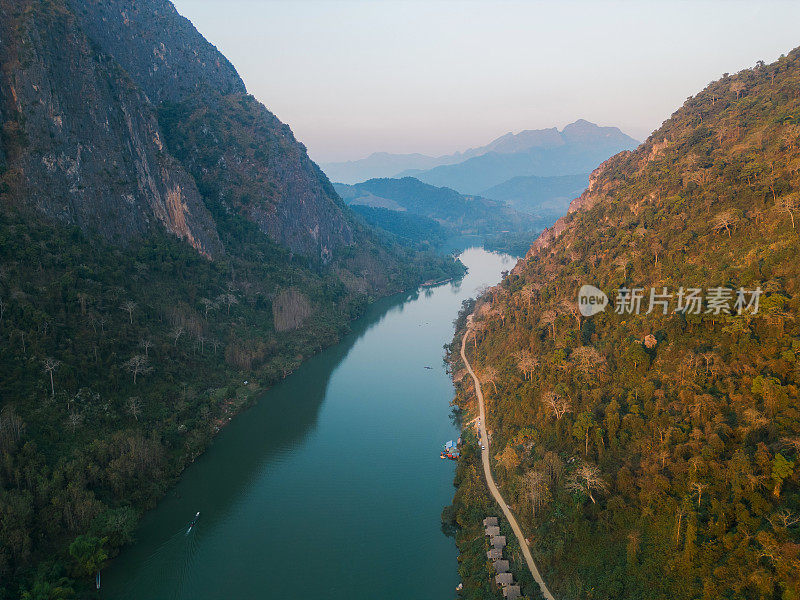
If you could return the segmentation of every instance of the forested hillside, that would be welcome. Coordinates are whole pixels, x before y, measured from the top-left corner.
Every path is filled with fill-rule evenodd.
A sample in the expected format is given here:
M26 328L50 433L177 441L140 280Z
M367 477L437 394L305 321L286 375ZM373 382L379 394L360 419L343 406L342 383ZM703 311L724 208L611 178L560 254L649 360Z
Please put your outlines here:
M424 183L412 177L405 177L400 179L386 178L370 180L351 186L336 183L336 188L348 204L370 206L402 211L436 220L453 235L468 234L490 234L502 231L529 232L534 229L535 220L532 215L516 211L504 202L478 196L464 195L446 187L438 187Z
M800 361L800 268L797 258L800 253L800 49L772 63L723 77L689 100L638 149L612 157L593 173L588 190L572 203L569 214L543 235L503 282L481 297L474 311L476 326L466 348L484 383L496 478L533 541L532 551L552 592L560 599L794 599L800 597ZM470 527L481 499L464 465L452 514L463 527ZM609 295L611 304L595 316L583 316L576 301L582 285L595 285ZM474 392L456 363L457 404L468 411L474 409ZM622 289L642 289L641 310L620 300ZM470 575L464 572L466 597L483 598ZM685 310L690 288L699 288L702 304ZM652 287L657 301L649 312Z
M337 341L371 300L429 281L460 275L464 267L452 259L405 248L375 232L348 209L287 127L246 92L232 65L164 0L0 0L0 409L0 598L42 599L93 597L93 576L130 539L140 514L161 496L183 467L205 448L215 433L262 389L285 376L311 354Z

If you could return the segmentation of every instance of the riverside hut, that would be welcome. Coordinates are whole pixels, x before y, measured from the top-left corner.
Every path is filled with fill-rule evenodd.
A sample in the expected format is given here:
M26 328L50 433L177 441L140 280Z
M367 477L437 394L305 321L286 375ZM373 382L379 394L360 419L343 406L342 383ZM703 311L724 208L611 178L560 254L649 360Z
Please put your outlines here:
M495 580L497 584L502 587L509 586L513 584L513 575L509 572L496 575Z
M494 569L497 574L504 573L508 572L510 566L508 560L498 560L493 563Z

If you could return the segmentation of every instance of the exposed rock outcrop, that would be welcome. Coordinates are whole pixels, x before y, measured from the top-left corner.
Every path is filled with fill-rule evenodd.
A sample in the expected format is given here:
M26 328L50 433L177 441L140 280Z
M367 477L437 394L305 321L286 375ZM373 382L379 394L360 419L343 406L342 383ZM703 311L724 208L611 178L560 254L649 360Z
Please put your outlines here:
M14 170L12 196L20 206L34 207L50 218L96 232L111 242L124 243L147 232L156 223L189 242L198 251L210 257L224 252L214 224L197 190L194 181L174 159L164 152L155 112L143 93L134 85L119 66L107 56L97 53L70 13L56 1L43 6L33 1L0 0L0 55L2 62L0 104L6 117L3 129L9 167Z

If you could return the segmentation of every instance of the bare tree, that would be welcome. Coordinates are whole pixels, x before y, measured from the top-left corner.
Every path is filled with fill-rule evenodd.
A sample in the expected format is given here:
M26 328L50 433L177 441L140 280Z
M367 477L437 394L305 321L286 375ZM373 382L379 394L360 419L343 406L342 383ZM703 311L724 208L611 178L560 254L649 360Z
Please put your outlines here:
M220 343L219 341L215 339L213 339L209 340L209 343L212 344L214 350L214 354L216 355L218 347L219 347Z
M141 400L137 397L130 397L127 402L127 412L138 421L141 413Z
M204 316L207 321L209 309L210 310L215 307L215 303L211 299L205 298L201 298L201 303L204 307Z
M51 385L51 397L54 397L54 371L61 365L60 361L53 358L48 357L43 360L43 367L45 371L49 374Z
M523 373L525 380L531 380L533 372L539 364L539 359L527 351L521 351L517 356L517 365L521 372Z
M731 237L731 231L730 227L734 225L738 219L734 210L726 210L716 216L713 221L712 226L714 231L717 232L724 230L728 233L729 237Z
M535 515L537 510L546 505L551 498L548 478L546 474L537 470L530 470L525 474L523 479L527 498L531 506L531 512Z
M174 345L177 346L177 343L179 339L183 334L185 330L183 326L177 326L171 331L171 336L174 340Z
M567 482L567 487L570 491L587 494L592 503L597 503L592 492L605 493L608 491L608 486L602 477L600 469L594 464L582 462L570 476Z
M146 373L153 369L148 364L148 359L143 355L135 355L124 363L124 367L133 374L133 381L136 385L138 375Z
M204 345L206 341L206 338L202 335L198 335L197 337L197 341L200 346L201 352L201 354L204 354Z
M140 347L145 350L145 358L149 358L149 350L153 345L153 341L149 338L141 338L139 345Z
M560 420L567 412L572 412L572 408L569 399L562 396L552 391L545 393L542 397L542 401L550 408L556 420Z
M235 295L229 292L225 294L220 295L218 299L227 306L227 314L230 315L230 310L232 305L238 304L238 300Z
M5 302L1 297L0 299L0 323L2 323L6 306Z
M132 314L138 305L134 302L129 300L123 303L120 308L124 311L128 312L130 321L132 325Z
M798 197L794 194L789 194L781 197L776 203L775 208L778 213L790 215L791 223L794 230L795 226L793 214L798 208Z
M800 522L800 516L787 508L783 508L779 510L768 519L773 526L773 528L782 528L787 529Z

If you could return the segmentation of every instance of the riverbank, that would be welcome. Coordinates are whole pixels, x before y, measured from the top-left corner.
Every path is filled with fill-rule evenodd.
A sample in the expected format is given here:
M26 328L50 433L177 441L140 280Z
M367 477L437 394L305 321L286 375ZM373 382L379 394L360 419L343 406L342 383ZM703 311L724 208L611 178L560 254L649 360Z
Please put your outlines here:
M463 444L454 481L456 489L452 505L445 508L442 517L444 523L454 528L460 563L459 571L463 585L458 597L470 600L485 600L503 597L501 590L494 582L494 574L486 557L487 546L482 523L485 516L505 514L500 519L501 532L509 542L506 551L511 560L511 570L525 597L530 600L553 599L536 568L527 545L523 548L520 544L522 533L496 487L490 490L489 485L494 486L489 466L490 456L489 440L485 430L486 416L479 399L481 386L464 353L471 315L475 307L475 299L464 303L457 319L455 336L447 348L446 358L453 376L456 392L453 403L459 414L469 414L472 419L480 417L482 439L485 450L481 451L481 441L472 427L463 430L461 435ZM491 498L492 490L497 498Z
M376 302L338 344L313 357L263 395L246 412L222 429L211 447L184 472L177 486L143 520L134 545L126 549L104 575L104 596L112 599L167 597L176 600L216 600L221 597L258 597L268 590L271 597L347 600L399 597L432 600L452 597L459 580L456 546L441 532L440 509L451 501L454 462L439 460L440 445L459 434L450 417L453 386L441 360L442 348L452 337L452 322L464 299L474 296L482 286L495 284L514 261L473 247L461 255L470 272L461 280ZM187 523L198 510L202 516L189 537L185 535Z

